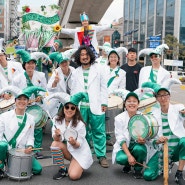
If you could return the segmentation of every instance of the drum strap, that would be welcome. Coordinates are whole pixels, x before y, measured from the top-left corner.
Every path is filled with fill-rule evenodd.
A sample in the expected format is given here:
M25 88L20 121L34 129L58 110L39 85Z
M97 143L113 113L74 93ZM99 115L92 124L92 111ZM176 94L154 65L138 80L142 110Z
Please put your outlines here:
M16 146L16 140L18 136L19 136L26 124L27 119L27 115L26 112L23 120L22 123L19 128L16 132L15 134L9 142L8 142L10 146L11 144L12 148L15 148Z
M120 69L119 67L117 71L115 71L115 76L111 77L108 82L107 85L107 87L109 87L113 81L115 77L119 76L118 73Z

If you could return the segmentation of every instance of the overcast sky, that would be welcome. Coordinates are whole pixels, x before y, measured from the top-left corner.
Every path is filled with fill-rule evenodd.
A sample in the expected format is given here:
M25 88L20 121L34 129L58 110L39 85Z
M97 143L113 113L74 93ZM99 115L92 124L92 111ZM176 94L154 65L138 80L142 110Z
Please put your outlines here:
M105 14L100 22L102 24L106 24L110 23L114 20L122 17L123 15L123 0L114 0L112 4L110 6L105 13ZM31 7L35 6L48 5L58 3L58 0L20 0L19 11L21 11L21 7L27 5L31 6ZM100 4L101 2L101 0L100 0Z

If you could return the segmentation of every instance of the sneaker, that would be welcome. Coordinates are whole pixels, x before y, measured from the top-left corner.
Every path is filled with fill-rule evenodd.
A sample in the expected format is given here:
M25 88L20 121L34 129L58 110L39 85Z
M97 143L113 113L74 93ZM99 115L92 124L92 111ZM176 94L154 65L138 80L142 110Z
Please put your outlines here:
M130 173L131 171L131 166L130 165L126 165L125 167L124 165L122 172L125 173Z
M43 159L44 158L42 153L40 152L36 152L35 154L35 158L38 159Z
M55 180L59 180L69 175L68 174L67 167L65 170L61 168L58 172L58 173L53 176L54 181Z
M143 177L142 172L138 170L134 170L133 177L136 179L141 179Z
M112 141L108 140L106 142L107 147L108 146L113 146L114 145Z
M108 168L109 166L109 165L106 158L104 157L100 158L99 161L100 165L104 168Z
M4 175L4 171L1 169L0 170L0 180L3 179Z
M177 170L175 177L175 182L179 185L185 185L185 181L183 177L183 173L182 172L178 172Z

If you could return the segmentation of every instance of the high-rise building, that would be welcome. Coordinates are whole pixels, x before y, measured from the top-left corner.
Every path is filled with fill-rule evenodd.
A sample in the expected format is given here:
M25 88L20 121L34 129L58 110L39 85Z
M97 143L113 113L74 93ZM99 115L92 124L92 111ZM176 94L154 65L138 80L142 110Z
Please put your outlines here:
M178 39L180 43L185 45L185 0L123 0L123 32L125 43L127 43L139 50L148 47L152 47L156 44L160 43L160 45L167 34L172 34ZM155 38L159 40L150 41L151 39L155 39ZM138 45L136 41L140 41Z

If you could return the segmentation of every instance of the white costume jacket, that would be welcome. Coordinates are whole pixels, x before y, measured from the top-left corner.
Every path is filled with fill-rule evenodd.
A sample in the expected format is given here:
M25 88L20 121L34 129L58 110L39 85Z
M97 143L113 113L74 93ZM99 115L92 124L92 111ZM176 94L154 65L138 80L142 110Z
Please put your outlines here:
M76 29L72 29L62 28L61 32L62 34L66 34L70 36L74 39L74 43L73 48L74 48L78 49L81 44L82 39L84 31L84 28L82 27L77 27ZM89 25L89 32L91 32L91 37L93 37L89 39L91 39L91 43L94 48L95 49L98 54L99 52L97 38L96 36L98 32L100 32L107 29L111 28L111 26L110 25L106 26L99 26L93 25Z
M138 88L140 88L144 82L148 82L150 77L150 73L152 68L152 66L148 66L141 68L139 78L139 83ZM161 66L160 67L157 74L157 84L162 85L166 80L170 78L170 73L165 69Z
M77 131L78 133L77 142L81 143L79 148L75 148L70 144L67 141L67 148L70 153L78 162L83 169L87 169L92 165L93 161L93 160L90 148L87 142L85 137L86 135L86 131L85 124L81 121L79 121L76 127L72 127L72 122L69 123L68 127L66 128L65 124L65 120L63 119L62 123L55 120L56 117L54 117L54 123L56 126L56 128L55 127L54 125L52 128L52 138L55 133L55 130L57 129L55 128L60 129L62 137L61 136L61 141L64 141L64 137L63 135L66 129L68 128L72 128L71 127Z
M88 79L88 87L87 92L89 97L90 107L91 112L96 115L101 115L105 113L101 111L101 106L102 104L107 105L108 103L108 96L107 81L106 77L105 70L103 71L99 64L94 63L90 67ZM72 75L72 84L71 95L75 94L79 92L85 92L84 83L83 70L81 66L77 68Z
M130 118L127 111L124 112L116 116L115 119L114 126L115 124L115 135L116 141L113 147L112 158L112 163L114 164L117 152L123 149L121 147L120 145L123 140L126 141L127 147L129 147L131 138L128 130L129 122ZM148 141L145 145L147 148L147 161L155 154L156 150L153 146L152 144L153 143ZM137 114L140 114L140 112L137 112ZM147 146L149 145L150 147Z
M25 72L24 71L24 69L23 69L21 64L19 62L11 61L7 61L8 65L7 64L8 76L8 80L4 73L4 70L0 64L0 88L3 88L8 86L9 85L8 82L9 81L11 86L13 78L20 74L21 73Z
M110 94L116 89L125 89L126 87L126 72L120 68L118 73L116 76L115 71L117 71L119 67L116 67L111 73L110 70L110 66L107 66L108 70L107 68L108 72L108 79L107 83L108 83L109 79L113 77L115 77L112 82L108 88L108 93Z
M173 134L179 138L185 137L185 129L183 125L185 118L178 112L182 110L185 108L184 105L180 104L171 105L170 103L169 107L168 114L168 122L171 130ZM159 126L158 137L162 136L163 135L162 131L162 127L161 110L159 109L154 109L153 114L156 118L158 122Z
M10 141L15 134L19 127L18 125L18 121L15 113L15 109L12 110L7 112L6 112L0 115L0 141ZM27 113L27 118L25 126L20 134L17 138L16 143L16 147L19 148L24 148L29 145L32 146L34 146L34 129L35 125L34 118L33 116ZM3 133L6 137L6 140L3 136ZM9 148L10 149L11 149L10 145Z
M75 68L74 68L70 66L69 65L70 71L70 73L66 81L65 81L63 72L62 71L60 67L59 66L56 70L56 73L57 71L60 79L60 80L57 84L57 86L53 88L52 87L52 83L54 82L55 76L57 74L53 73L52 75L49 81L48 80L47 88L49 92L49 94L52 94L58 92L63 92L67 93L67 87L70 91L71 90L71 86L72 82L71 78L73 71L74 73ZM54 98L52 99L51 99L48 105L48 110L50 113L51 117L54 117L57 113L61 103L59 99Z

